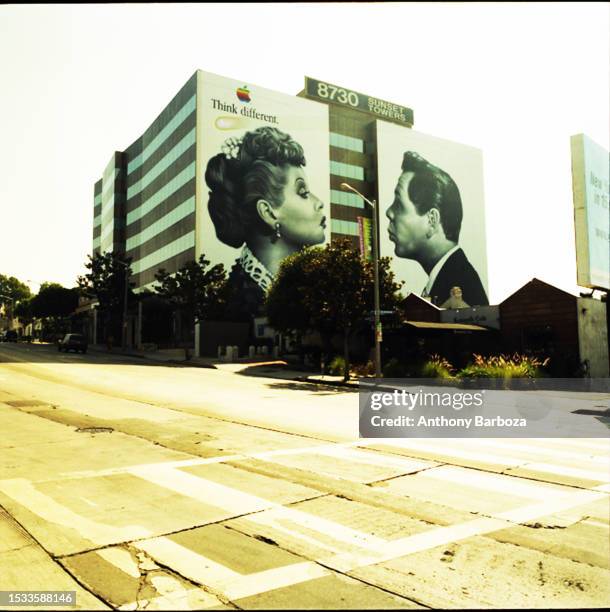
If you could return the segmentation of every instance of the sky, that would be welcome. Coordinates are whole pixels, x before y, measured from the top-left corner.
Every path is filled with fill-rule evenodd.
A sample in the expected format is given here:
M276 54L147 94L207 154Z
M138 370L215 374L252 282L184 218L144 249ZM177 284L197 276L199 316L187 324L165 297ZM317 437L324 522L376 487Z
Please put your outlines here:
M488 263L490 302L498 303L533 277L577 292L570 150L570 135L584 133L608 150L610 129L610 7L608 3L547 3L339 3L0 5L0 224L0 273L15 276L37 291L41 282L50 281L73 287L91 251L93 186L115 150L123 150L143 132L197 68L291 95L302 91L306 75L412 108L417 131L483 149L484 169Z

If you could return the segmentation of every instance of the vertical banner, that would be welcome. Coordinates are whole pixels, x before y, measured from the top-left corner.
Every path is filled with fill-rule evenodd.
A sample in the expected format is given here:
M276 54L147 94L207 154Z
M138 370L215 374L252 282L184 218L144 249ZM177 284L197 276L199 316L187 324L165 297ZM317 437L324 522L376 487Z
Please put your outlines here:
M285 257L305 247L322 245L330 240L329 142L328 108L325 104L275 92L248 83L198 71L197 135L198 143L197 165L201 176L197 192L197 256L203 253L212 263L222 263L229 272L230 285L235 291L235 319L245 319L259 314L265 294Z
M371 219L367 217L361 217L357 217L359 236L360 251L362 258L368 261L372 261L372 226Z
M405 282L404 290L431 298L434 304L441 307L450 299L452 289L460 287L463 301L469 306L488 305L488 285L482 151L475 148L424 134L396 125L377 121L377 130L380 234L380 255L392 257L392 268L397 278Z

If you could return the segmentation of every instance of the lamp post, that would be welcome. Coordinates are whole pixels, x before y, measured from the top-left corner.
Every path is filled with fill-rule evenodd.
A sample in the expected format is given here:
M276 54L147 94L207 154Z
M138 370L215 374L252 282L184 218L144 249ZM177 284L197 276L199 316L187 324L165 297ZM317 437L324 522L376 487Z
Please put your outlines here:
M117 258L114 259L119 263L124 266L125 270L124 281L124 296L123 303L122 326L122 336L121 340L122 350L125 351L127 347L126 348L127 338L127 307L128 287L129 275L128 271L130 266L130 263L125 262Z
M381 356L380 345L382 338L382 328L380 320L379 268L379 259L377 230L378 222L378 211L375 200L370 201L357 190L347 183L343 182L341 186L343 189L352 191L372 207L373 217L372 231L373 235L373 257L374 279L374 317L375 339L375 364L376 378L381 378Z

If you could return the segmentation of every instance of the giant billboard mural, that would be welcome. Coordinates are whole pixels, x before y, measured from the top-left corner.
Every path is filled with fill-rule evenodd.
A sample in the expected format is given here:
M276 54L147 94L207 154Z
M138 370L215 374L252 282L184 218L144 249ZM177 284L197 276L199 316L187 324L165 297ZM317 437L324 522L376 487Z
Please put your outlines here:
M324 244L330 240L330 217L328 109L326 105L200 71L198 75L198 139L197 163L202 170L197 189L197 226L196 251L198 256L202 253L213 263L223 263L229 272L229 283L236 298L229 306L227 314L234 319L246 319L259 313L267 290L284 258L304 247Z
M438 306L454 307L455 296L459 295L461 307L489 304L488 291L482 152L475 148L431 136L389 123L377 121L377 131L380 255L393 257L392 269L399 280L405 281L403 292L412 292L427 298Z

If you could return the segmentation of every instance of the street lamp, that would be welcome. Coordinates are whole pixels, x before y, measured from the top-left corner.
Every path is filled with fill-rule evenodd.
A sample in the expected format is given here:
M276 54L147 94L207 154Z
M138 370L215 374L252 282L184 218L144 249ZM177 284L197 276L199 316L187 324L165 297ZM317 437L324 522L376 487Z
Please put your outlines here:
M378 223L378 210L375 201L370 201L357 190L347 183L343 182L340 187L346 190L350 190L363 199L368 204L372 207L373 215L373 225L372 229L373 237L373 256L374 278L374 316L375 338L375 364L376 378L381 378L381 354L380 347L382 332L380 317L379 275L379 259L377 229Z
M125 270L124 281L124 299L123 304L122 327L122 338L121 342L123 351L127 350L126 349L127 337L127 305L128 287L129 275L128 271L130 266L130 263L125 262L115 257L115 261L120 264L124 266Z

